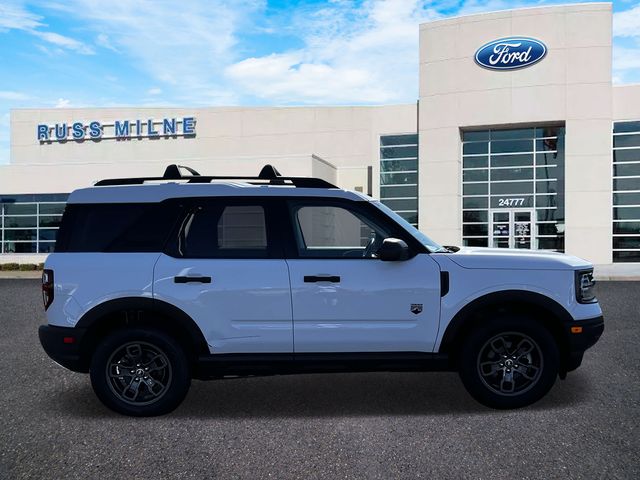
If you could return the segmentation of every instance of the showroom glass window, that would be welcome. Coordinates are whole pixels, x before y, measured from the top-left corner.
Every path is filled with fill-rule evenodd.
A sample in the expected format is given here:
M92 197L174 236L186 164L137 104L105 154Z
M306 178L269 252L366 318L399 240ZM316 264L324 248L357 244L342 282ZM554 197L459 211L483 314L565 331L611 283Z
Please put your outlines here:
M0 253L6 254L19 253L48 253L53 251L58 230L68 194L45 194L35 195L0 195Z
M403 135L386 135L380 137L380 198L383 203L403 217L410 223L417 227L418 221L418 134L405 134Z
M529 128L462 131L462 169L463 245L468 246L486 246L527 248L564 251L565 218L564 213L564 126L538 126ZM518 237L518 227L525 227Z
M613 126L613 234L612 244L613 248L613 262L640 262L640 120L631 122L616 122Z

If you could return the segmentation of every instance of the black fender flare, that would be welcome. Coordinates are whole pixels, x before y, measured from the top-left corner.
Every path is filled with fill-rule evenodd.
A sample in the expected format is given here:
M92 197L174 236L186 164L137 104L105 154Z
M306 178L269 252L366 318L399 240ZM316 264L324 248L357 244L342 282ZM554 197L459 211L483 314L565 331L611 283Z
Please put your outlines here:
M449 323L443 335L440 345L439 352L444 353L449 353L459 339L459 334L474 322L478 313L488 309L516 307L520 309L527 306L531 311L546 312L557 320L547 318L543 319L556 333L561 335L559 339L564 342L562 331L563 324L574 321L569 313L563 306L553 299L540 293L521 290L503 290L486 294L473 300L462 308Z
M186 333L188 338L195 350L195 355L209 354L209 348L205 338L195 321L181 309L167 302L157 299L142 297L124 297L106 301L95 306L83 314L75 326L90 332L93 327L114 314L126 313L126 321L138 321L141 313L145 315L150 314L156 314L160 317L167 320L177 328ZM153 323L147 320L148 324L153 325Z

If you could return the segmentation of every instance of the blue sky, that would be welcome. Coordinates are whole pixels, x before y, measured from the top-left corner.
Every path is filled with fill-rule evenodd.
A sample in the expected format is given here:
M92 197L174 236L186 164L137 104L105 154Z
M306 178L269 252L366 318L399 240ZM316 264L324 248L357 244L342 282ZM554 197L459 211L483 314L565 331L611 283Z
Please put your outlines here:
M101 0L44 0L40 1L0 0L0 164L9 162L9 110L13 108L52 108L100 106L175 106L405 103L415 101L418 93L418 24L433 19L484 11L572 2L564 1L490 0L386 0L277 1L257 0L186 0L178 1L147 0L108 2ZM616 0L614 4L614 83L640 83L640 0Z

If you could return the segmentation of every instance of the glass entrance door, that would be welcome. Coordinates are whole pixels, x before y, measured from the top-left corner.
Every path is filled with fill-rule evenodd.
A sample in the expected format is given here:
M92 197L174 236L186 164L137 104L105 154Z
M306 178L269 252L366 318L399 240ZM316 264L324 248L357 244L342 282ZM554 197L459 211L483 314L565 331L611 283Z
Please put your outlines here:
M534 237L533 210L511 209L491 210L490 246L496 248L505 248L528 249L532 249L532 238Z

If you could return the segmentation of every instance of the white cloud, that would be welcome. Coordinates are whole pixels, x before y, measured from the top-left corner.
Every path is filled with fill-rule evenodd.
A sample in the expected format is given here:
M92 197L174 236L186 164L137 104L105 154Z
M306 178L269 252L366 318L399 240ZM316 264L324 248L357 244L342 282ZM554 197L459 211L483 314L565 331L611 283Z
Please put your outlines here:
M303 32L304 48L295 51L245 59L226 68L226 75L249 94L268 100L287 103L373 103L414 101L418 90L418 24L440 16L433 10L424 8L423 2L416 0L397 0L385 1L375 0L361 4L349 1L337 2L328 7L312 10L303 9L294 16L291 28L297 32Z
M103 0L68 0L50 2L47 7L83 20L88 27L100 32L98 43L105 47L105 41L115 49L133 60L136 67L151 75L155 82L169 85L191 98L220 98L220 90L225 90L219 83L222 70L234 59L233 48L237 42L235 34L253 12L262 6L263 0L219 0L215 1L197 0L179 3L164 1L141 0L134 2L112 2L106 9ZM221 96L228 97L226 90Z
M614 13L613 18L613 35L619 39L616 43L614 40L613 55L613 83L637 82L640 78L640 3L632 8L621 12Z
M99 33L96 38L96 44L104 48L111 50L115 52L120 52L113 45L107 35L103 33Z
M227 69L227 75L252 94L265 98L282 102L301 101L307 103L335 102L339 103L352 101L381 102L394 97L387 91L371 84L368 72L363 69L335 66L325 63L316 63L302 62L302 53L274 54L259 58L250 58L235 64Z
M0 4L0 31L19 30L26 32L40 39L61 49L67 49L85 55L90 55L94 53L93 49L89 46L77 40L54 32L41 30L48 25L41 22L42 17L27 11L24 7L14 2L3 5ZM37 46L41 50L50 55L55 52L41 46ZM61 52L58 49L55 53Z
M618 46L613 49L613 83L617 84L632 83L637 83L640 72L640 44L638 47L632 48Z
M622 70L640 68L640 48L629 48L619 47L614 50L613 57L613 62L616 70Z
M158 95L162 93L162 89L156 87L149 89L147 92L148 95Z
M466 0L459 5L459 10L454 14L457 16L486 12L490 12L513 9L525 7L529 7L544 6L530 2L532 1L520 0ZM570 3L569 1L563 2L559 0L554 3Z
M91 47L75 39L52 32L45 32L34 30L31 33L37 37L55 46L74 51L84 55L92 55L96 53Z
M59 98L55 103L54 108L69 108L71 103L69 99L61 98Z
M640 3L631 9L619 12L613 14L613 35L619 37L640 37Z
M31 30L43 26L43 24L39 22L42 18L41 16L28 12L20 5L11 3L0 4L0 31L5 31L14 29L23 30Z
M13 91L0 91L0 99L2 100L19 101L26 100L30 98L31 98L30 95L25 94L25 93Z

